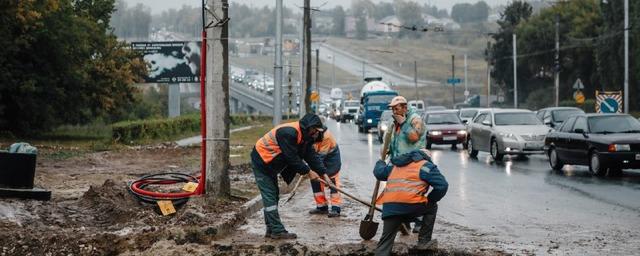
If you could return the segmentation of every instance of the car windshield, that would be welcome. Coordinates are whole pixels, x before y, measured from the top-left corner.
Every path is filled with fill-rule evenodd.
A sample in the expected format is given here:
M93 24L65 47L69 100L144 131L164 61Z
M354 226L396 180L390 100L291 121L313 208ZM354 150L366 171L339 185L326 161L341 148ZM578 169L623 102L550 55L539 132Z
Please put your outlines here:
M611 116L597 116L589 117L588 120L589 129L591 133L601 133L605 134L610 133L640 133L640 121L637 120L630 116L622 115L615 115Z
M576 109L568 109L564 110L560 110L552 111L553 118L555 122L563 122L570 117L574 115L583 114L584 112L580 110Z
M479 111L477 110L461 110L460 112L460 116L464 118L471 118L475 116L475 114Z
M430 106L432 107L428 107L427 106L426 111L433 111L442 110L446 110L446 108L442 106Z
M458 116L454 113L433 113L427 115L426 122L428 124L460 124L461 122Z
M392 117L392 112L388 110L384 110L386 111L383 111L381 115L380 120L386 121L391 119Z
M347 107L358 107L359 105L359 103L357 102L346 102L343 104Z
M367 97L367 103L370 104L388 104L395 95L374 95Z
M499 113L495 114L495 124L498 125L537 125L541 124L539 119L536 118L535 114L527 112L521 113Z

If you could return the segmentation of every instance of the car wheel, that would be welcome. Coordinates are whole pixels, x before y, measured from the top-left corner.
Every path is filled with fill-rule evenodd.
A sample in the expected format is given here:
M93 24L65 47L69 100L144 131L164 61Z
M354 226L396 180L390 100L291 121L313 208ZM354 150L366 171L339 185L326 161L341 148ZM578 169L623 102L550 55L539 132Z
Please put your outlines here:
M618 177L622 175L622 168L618 167L611 167L609 168L608 169L608 174L606 174L610 177Z
M457 144L452 144L451 146L451 150L456 150L457 148Z
M504 154L500 154L498 148L497 140L493 139L491 141L491 147L490 152L491 150L491 155L495 161L502 161Z
M555 148L550 148L549 153L549 162L552 169L558 171L562 169L564 165L557 155L557 150L556 152Z
M469 138L466 144L467 144L467 151L470 157L475 158L477 157L478 153L479 152L475 149L471 138Z
M426 149L431 149L432 145L430 142L427 142L426 145Z
M363 133L363 127L359 125L358 126L358 131L359 133Z
M598 152L595 150L593 150L590 155L589 169L591 173L597 176L604 176L606 173L606 168L603 167L599 158Z

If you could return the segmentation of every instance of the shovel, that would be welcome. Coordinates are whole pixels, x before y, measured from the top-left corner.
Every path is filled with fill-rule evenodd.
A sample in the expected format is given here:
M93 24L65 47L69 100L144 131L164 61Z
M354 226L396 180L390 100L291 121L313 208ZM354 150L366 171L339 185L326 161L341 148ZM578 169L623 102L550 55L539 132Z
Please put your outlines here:
M365 217L360 223L359 232L360 236L365 240L369 240L374 237L378 229L379 223L373 221L374 212L375 208L375 203L377 198L380 185L380 181L376 179L376 183L374 189L371 201L371 205L369 211ZM387 131L384 136L383 145L381 152L381 159L386 159L386 155L390 142L391 132Z
M290 193L289 197L287 198L283 204L287 204L295 195L298 188L300 184L304 177L297 175L297 180L291 192Z

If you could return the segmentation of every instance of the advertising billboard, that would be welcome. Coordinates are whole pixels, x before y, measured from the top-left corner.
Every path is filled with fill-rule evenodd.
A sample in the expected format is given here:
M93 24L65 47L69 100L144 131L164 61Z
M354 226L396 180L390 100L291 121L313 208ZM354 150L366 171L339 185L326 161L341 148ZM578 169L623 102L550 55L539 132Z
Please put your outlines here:
M148 76L144 78L146 83L199 83L200 79L200 74L201 42L195 42L181 41L179 42L132 42L132 49L141 52L144 60L147 64L148 68Z

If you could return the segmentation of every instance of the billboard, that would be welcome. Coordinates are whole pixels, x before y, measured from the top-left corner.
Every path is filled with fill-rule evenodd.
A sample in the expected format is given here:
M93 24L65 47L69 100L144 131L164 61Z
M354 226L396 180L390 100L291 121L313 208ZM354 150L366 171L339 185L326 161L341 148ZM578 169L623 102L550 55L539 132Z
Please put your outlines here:
M146 83L198 83L200 80L200 74L201 42L179 41L181 42L132 42L132 49L141 52L144 60L147 64L148 68L148 76L144 78Z

